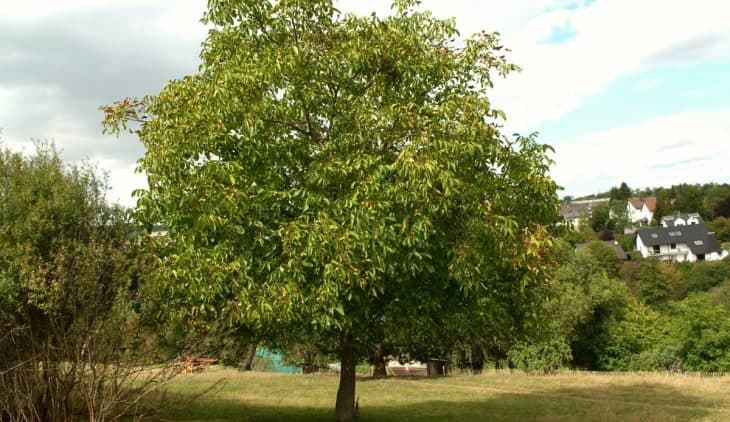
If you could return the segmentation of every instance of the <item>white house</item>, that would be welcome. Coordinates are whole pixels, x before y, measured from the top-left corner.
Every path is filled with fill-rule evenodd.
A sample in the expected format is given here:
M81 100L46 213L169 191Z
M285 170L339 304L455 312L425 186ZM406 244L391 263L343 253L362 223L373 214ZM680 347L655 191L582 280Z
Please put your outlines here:
M719 260L728 256L728 252L722 249L719 243L703 222L689 224L683 219L683 224L676 224L680 219L673 219L674 225L670 225L654 228L639 230L636 237L636 248L645 258L649 257L677 262L712 261Z
M652 220L656 207L656 197L636 197L632 198L629 198L627 202L627 216L629 221L640 226L648 225Z
M663 216L661 219L661 227L673 227L689 225L704 223L702 217L697 213L678 213L668 216Z

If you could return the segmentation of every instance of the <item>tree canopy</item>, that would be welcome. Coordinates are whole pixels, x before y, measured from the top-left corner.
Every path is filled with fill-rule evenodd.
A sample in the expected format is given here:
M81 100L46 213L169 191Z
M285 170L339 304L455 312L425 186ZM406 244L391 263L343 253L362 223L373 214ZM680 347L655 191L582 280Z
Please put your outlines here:
M199 72L168 83L158 95L105 107L107 130L120 130L130 118L144 121L137 131L147 150L138 167L148 176L149 189L139 192L139 215L144 221L167 225L173 251L165 257L162 279L172 303L193 319L213 318L259 330L296 324L337 341L342 362L342 376L336 411L338 421L354 418L354 361L358 347L373 344L369 333L374 324L419 328L421 315L433 315L435 322L462 309L453 305L455 297L471 311L479 307L483 327L508 330L518 315L524 316L547 282L549 237L546 228L557 216L556 185L548 175L550 147L537 143L535 136L507 138L500 133L502 111L492 108L487 95L494 77L517 69L506 58L496 33L481 32L458 44L455 23L416 9L416 1L397 0L389 17L342 15L330 1L211 0L204 21L213 26L202 48Z

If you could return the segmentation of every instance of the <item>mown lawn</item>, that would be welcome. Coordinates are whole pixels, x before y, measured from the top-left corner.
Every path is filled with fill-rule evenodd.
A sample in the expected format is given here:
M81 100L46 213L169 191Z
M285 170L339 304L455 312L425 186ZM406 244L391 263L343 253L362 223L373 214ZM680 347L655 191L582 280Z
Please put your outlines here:
M688 375L653 374L596 374L572 373L544 376L490 372L483 375L458 375L441 378L415 378L359 379L357 389L362 421L596 421L618 420L639 421L730 421L730 377L700 377ZM165 405L154 419L176 421L332 421L338 379L336 375L288 375L265 373L244 373L233 370L213 367L202 373L181 375L172 382Z

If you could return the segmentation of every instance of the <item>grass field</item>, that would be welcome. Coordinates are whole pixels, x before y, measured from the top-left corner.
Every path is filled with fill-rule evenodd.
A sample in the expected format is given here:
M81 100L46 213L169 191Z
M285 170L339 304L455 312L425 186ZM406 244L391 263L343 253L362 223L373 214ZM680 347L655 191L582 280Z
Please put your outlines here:
M701 377L686 375L654 374L602 374L568 373L544 376L492 372L477 376L459 375L437 378L415 378L359 379L357 387L362 421L598 421L616 420L639 421L730 421L730 377ZM204 372L179 376L171 383L164 410L155 418L174 421L332 421L338 379L336 375L286 375L267 373L244 373L229 369L213 367ZM202 395L200 394L220 380L224 380L215 388Z

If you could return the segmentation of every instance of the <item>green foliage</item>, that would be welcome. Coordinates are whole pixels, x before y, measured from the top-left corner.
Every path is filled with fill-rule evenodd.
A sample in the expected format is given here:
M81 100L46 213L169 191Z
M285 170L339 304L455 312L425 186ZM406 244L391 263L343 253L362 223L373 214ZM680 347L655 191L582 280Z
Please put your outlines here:
M595 232L587 228L581 230L568 230L559 237L573 246L580 243L586 243L594 240L598 240L598 237Z
M615 322L623 320L630 297L628 289L621 283L607 276L606 267L587 247L578 251L569 259L564 260L556 272L552 287L550 299L545 302L540 310L538 329L531 339L518 342L509 350L509 355L518 366L531 371L540 370L551 372L567 364L594 369L605 367L605 351L609 345L610 329Z
M630 187L624 182L622 182L619 187L612 187L610 190L610 195L611 201L616 201L625 203L632 195L632 191Z
M578 366L590 369L603 369L605 365L603 355L611 342L609 330L611 326L625 317L630 299L630 293L624 285L616 280L608 278L603 274L595 274L591 279L586 293L590 304L590 310L586 318L575 327L576 336L572 344L574 364Z
M594 232L598 233L604 230L613 230L614 226L612 221L610 217L610 209L609 205L605 204L598 204L592 208L589 223L590 226Z
M508 356L517 367L531 372L538 371L549 373L554 371L572 361L571 343L576 340L576 328L590 317L592 309L592 303L586 292L587 284L583 282L583 277L588 276L572 260L559 267L551 291L551 296L543 305L539 313L539 322L537 331L532 333L531 338L517 342L511 346L508 352ZM590 261L594 258L590 256L585 260L577 260L581 262Z
M706 293L692 295L685 300L675 304L672 309L672 324L670 337L665 341L675 346L684 368L688 370L710 372L725 372L730 371L730 313L720 305L712 301L710 295Z
M212 26L202 50L199 73L168 83L158 95L146 98L143 112L151 116L137 132L147 151L138 168L148 176L149 190L140 192L138 217L149 224L162 223L168 227L172 248L160 273L169 305L188 319L224 321L260 332L299 330L342 341L343 354L353 344L373 345L378 327L442 322L449 315L469 313L470 331L506 331L521 323L547 288L549 237L545 228L557 220L557 187L548 174L551 147L537 143L535 135L510 139L498 132L505 113L492 108L487 95L495 75L505 75L517 68L506 60L496 34L481 32L456 45L456 24L415 9L417 1L397 1L392 17L341 15L330 1L243 1L210 1L205 21ZM118 130L134 109L122 103L106 108L106 130ZM396 332L394 342L413 342Z
M608 339L600 357L603 369L616 370L682 370L711 372L728 371L730 362L728 350L730 315L727 310L712 300L707 293L693 295L682 301L669 303L666 311L658 311L639 302L631 302L627 312L622 319L614 321L608 328Z
M721 242L726 242L730 241L730 218L722 216L717 217L712 221L709 224L710 229L714 232L714 235L717 240Z
M713 215L715 219L723 218L730 219L730 189L727 189L725 198L717 198L714 203L713 211ZM729 238L725 240L730 240Z
M710 290L710 294L713 299L718 303L725 307L726 310L730 311L730 279L727 279L721 283Z
M639 270L636 275L636 285L638 297L648 305L661 305L667 302L670 298L670 284L662 270L663 263L657 260L644 260Z
M618 278L622 262L617 255L615 249L601 241L591 241L586 244L584 250L591 254L599 263L608 276L612 278Z
M571 244L563 238L559 238L554 240L553 247L551 248L551 252L555 261L558 266L561 266L567 264L573 260L575 251L573 243Z
M672 205L675 211L690 212L698 212L705 218L709 218L710 214L707 209L703 205L703 194L700 185L681 184L672 186L670 190L670 195L674 200Z
M726 280L730 279L730 261L724 260L715 262L700 262L684 264L680 267L682 271L685 284L688 292L704 292Z
M388 292L411 292L422 272L441 275L435 279L477 292L484 280L509 297L522 292L528 280L537 280L540 267L532 264L545 240L538 223L552 223L556 212L555 184L547 177L547 148L528 136L510 141L500 136L492 120L503 113L491 109L485 94L491 83L491 72L506 73L515 68L504 60L495 34L482 33L470 39L463 48L452 47L447 40L455 36L454 24L407 8L387 19L339 16L328 1L269 4L269 2L212 3L207 18L215 25L204 46L200 73L168 84L158 96L149 98L148 112L152 117L138 132L148 151L139 166L150 178L150 189L141 193L139 217L149 222L164 222L176 247L165 268L171 294L191 316L209 316L257 326L296 320L306 308L313 327L343 331L370 312L373 301ZM504 268L518 268L522 284L487 276L504 274Z
M7 150L0 151L0 310L0 415L15 420L48 420L59 415L73 416L83 414L92 419L112 418L126 412L136 402L137 394L155 387L136 377L140 364L147 364L154 351L155 336L142 325L136 311L139 305L134 295L142 274L146 272L147 255L134 236L134 230L124 210L107 205L104 199L104 182L90 165L75 167L65 165L52 145L38 144L34 155L27 156ZM70 407L71 394L84 400L85 408L82 412Z
M530 372L542 372L548 374L556 371L572 358L570 345L566 341L564 337L558 336L556 337L547 339L546 341L532 344L526 343L519 343L512 348L509 353L510 358L517 368Z
M657 311L635 300L630 300L624 317L614 321L607 326L607 337L606 348L600 352L599 360L601 368L608 370L633 370L668 369L678 360L673 356L667 356L667 350L661 349L661 354L653 347L666 335L668 318Z

